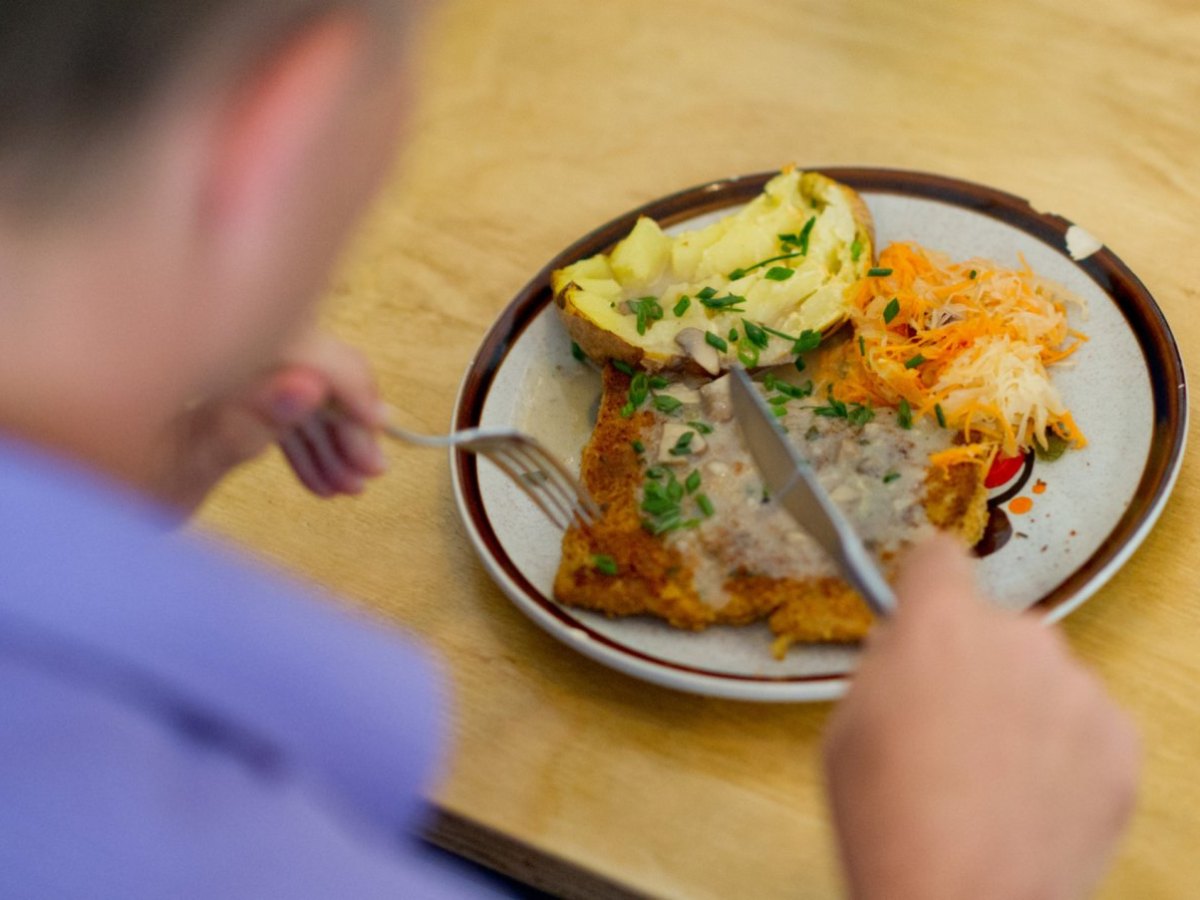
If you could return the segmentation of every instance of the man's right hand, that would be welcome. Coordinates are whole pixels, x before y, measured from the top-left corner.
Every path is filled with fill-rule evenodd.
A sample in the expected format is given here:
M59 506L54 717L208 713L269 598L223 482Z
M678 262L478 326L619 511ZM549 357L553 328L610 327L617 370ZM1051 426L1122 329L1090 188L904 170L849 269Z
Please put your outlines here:
M829 795L847 877L855 898L1075 898L1094 888L1131 813L1136 795L1139 749L1134 727L1106 696L1097 680L1071 658L1057 633L1032 617L1002 612L981 601L973 588L969 563L961 549L943 537L910 553L897 586L898 612L872 635L850 690L831 720L824 747Z

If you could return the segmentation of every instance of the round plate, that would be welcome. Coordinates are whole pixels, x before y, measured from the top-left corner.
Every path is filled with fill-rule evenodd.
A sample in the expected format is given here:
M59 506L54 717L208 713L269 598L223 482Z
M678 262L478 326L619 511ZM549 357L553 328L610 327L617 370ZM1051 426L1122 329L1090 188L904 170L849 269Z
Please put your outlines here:
M1089 339L1070 366L1057 369L1053 378L1090 444L1051 463L1030 460L993 489L993 504L1012 529L1006 545L978 562L979 581L997 602L1011 608L1035 607L1048 620L1058 620L1087 599L1123 564L1152 528L1175 482L1186 439L1186 389L1180 355L1165 320L1149 292L1117 257L1063 217L1036 212L1025 200L993 189L940 176L892 170L830 167L822 172L859 190L875 218L877 247L910 239L960 259L978 256L1016 266L1023 257L1037 273L1060 282L1085 300L1088 310L1071 320ZM562 537L505 476L470 454L451 454L455 496L468 532L488 571L508 597L538 624L575 649L622 672L662 685L701 694L757 701L827 700L843 693L858 652L854 646L796 646L782 662L770 655L766 624L685 633L648 618L614 619L561 606L550 598ZM601 383L597 374L571 357L570 341L553 308L549 279L552 270L611 248L645 214L671 230L701 226L755 197L774 173L762 173L707 184L654 201L606 224L560 253L521 291L490 330L466 375L457 403L454 427L514 427L532 434L576 469L590 432Z

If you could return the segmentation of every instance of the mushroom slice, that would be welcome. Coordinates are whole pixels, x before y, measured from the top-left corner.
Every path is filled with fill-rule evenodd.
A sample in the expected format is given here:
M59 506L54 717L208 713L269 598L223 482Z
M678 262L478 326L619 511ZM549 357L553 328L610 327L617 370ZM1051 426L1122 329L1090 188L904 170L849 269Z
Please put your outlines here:
M711 375L718 375L720 371L720 359L716 349L706 341L706 331L693 327L688 327L680 330L675 339L676 343L705 371Z
M712 420L718 422L726 422L731 420L733 415L730 388L730 377L728 374L701 387L699 391L704 412Z

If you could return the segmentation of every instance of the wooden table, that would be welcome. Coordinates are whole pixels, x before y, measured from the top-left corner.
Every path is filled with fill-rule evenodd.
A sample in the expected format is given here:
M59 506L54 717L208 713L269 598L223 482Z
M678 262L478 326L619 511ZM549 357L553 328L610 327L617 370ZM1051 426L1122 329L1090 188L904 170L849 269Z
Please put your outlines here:
M1169 318L1193 372L1200 345L1200 9L1185 0L972 3L959 0L757 0L449 0L435 17L417 71L423 88L403 163L356 241L330 293L329 324L369 353L387 395L433 432L447 427L459 379L486 329L524 282L564 245L620 212L664 193L719 177L783 165L873 165L934 171L999 187L1084 224L1141 275ZM840 887L816 753L828 705L766 706L702 699L648 686L588 661L535 628L491 585L454 512L446 456L395 448L392 473L360 500L325 503L304 495L275 457L239 473L207 508L200 522L329 587L376 616L418 634L440 652L455 689L453 751L433 799L443 814L437 839L568 896L608 896L623 891L670 897L831 897ZM1158 528L1115 579L1064 624L1071 643L1135 717L1145 738L1146 762L1139 809L1102 897L1190 896L1200 884L1200 605L1196 600L1200 487L1194 466L1186 466Z

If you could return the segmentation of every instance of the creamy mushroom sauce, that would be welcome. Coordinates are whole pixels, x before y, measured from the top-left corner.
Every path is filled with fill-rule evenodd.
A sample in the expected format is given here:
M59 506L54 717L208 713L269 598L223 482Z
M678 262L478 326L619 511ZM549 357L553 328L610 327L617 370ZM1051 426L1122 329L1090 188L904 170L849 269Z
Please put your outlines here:
M671 414L655 413L656 422L645 440L647 464L671 469L681 485L694 470L700 472L701 486L683 501L686 518L700 518L700 525L667 533L666 539L693 563L696 589L702 602L718 609L728 601L723 585L734 571L770 577L804 579L838 574L824 552L765 491L763 482L743 441L739 427L720 404L706 403L689 387L673 385L664 391L685 403ZM875 409L873 420L859 427L846 419L816 415L813 409L827 405L825 388L820 387L808 398L789 400L781 424L809 461L834 502L847 515L871 552L882 559L934 532L922 508L929 454L951 447L953 434L925 418L908 429L900 428L895 410ZM712 431L692 439L703 451L675 457L669 453L679 426L696 420L712 427ZM715 514L705 519L695 503L701 493L710 500ZM758 384L765 397L777 395ZM672 441L663 441L664 430Z

